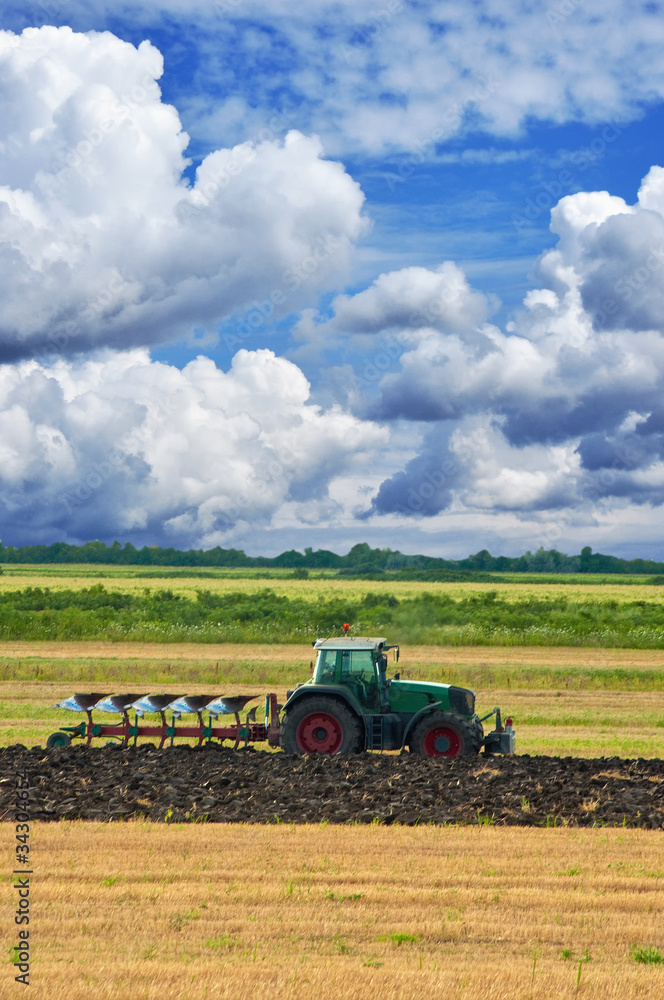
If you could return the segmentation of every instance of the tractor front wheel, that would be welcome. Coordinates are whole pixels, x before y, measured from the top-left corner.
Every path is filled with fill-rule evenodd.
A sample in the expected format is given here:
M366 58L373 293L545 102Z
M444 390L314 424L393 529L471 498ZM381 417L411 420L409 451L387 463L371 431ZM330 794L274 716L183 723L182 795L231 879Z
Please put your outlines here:
M453 757L478 753L482 745L476 729L465 721L450 713L440 712L433 712L425 717L416 725L410 740L410 750L423 757Z
M364 745L361 720L347 706L333 698L319 697L303 698L287 711L282 722L280 734L280 745L285 752L296 755L322 753L330 755L356 753L362 750Z

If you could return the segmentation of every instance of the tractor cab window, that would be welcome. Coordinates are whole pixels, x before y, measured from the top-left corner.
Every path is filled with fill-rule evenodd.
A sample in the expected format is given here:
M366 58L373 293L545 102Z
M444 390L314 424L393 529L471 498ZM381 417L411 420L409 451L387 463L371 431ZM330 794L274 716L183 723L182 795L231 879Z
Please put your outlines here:
M364 708L374 711L378 708L378 686L374 661L371 650L345 650L323 649L319 651L314 672L314 684L341 684L351 691Z
M370 650L344 650L341 654L341 664L340 683L348 686L356 696L361 704L368 709L375 710L377 706L378 688L374 661Z
M323 684L328 683L337 683L336 672L336 668L337 650L324 649L319 651L314 676L315 683Z

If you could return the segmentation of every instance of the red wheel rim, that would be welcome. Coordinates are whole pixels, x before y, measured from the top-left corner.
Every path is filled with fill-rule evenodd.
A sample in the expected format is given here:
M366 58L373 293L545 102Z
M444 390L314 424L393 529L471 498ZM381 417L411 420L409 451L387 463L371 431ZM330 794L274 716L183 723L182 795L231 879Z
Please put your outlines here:
M423 741L423 751L425 756L440 756L453 757L461 754L462 747L462 740L458 732L451 728L446 726L437 726L429 730L426 734Z
M307 716L299 723L296 733L296 743L302 753L326 753L333 754L339 751L343 740L343 730L341 724L333 715L323 712L316 712Z

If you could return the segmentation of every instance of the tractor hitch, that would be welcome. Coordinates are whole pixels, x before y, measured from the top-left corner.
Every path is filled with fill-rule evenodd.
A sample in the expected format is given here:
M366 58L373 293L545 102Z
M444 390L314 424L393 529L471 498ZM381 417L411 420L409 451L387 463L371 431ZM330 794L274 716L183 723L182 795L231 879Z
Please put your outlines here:
M501 718L501 712L499 707L496 707L479 721L483 722L495 715L496 719L496 724L494 730L484 735L483 741L484 751L486 755L497 754L513 754L515 751L515 733L512 723L512 719L508 717L503 728Z

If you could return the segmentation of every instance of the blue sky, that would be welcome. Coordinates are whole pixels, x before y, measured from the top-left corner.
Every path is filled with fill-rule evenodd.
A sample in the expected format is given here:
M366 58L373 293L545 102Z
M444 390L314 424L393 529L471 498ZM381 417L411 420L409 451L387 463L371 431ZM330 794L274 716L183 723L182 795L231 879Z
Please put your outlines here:
M240 547L255 555L310 545L343 551L357 541L455 558L483 548L507 555L542 546L664 558L660 511L664 496L664 225L662 4L566 0L556 3L453 3L250 0L120 3L45 1L38 4L6 4L0 17L0 253L0 536L5 544L116 538L139 544Z

